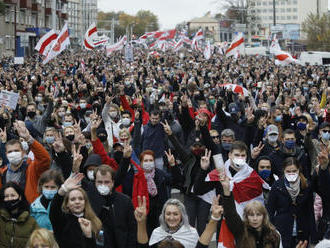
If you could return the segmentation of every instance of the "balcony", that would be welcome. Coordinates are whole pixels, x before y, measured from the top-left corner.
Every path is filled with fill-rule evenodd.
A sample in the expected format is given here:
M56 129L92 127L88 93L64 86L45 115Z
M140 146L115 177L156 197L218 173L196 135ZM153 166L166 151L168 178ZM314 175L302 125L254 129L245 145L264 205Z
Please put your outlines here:
M51 8L45 8L45 14L47 15L51 15L52 11Z
M32 7L32 1L30 0L20 0L20 8L23 9L31 9Z
M40 4L36 3L32 3L32 11L37 12L39 12L41 9Z

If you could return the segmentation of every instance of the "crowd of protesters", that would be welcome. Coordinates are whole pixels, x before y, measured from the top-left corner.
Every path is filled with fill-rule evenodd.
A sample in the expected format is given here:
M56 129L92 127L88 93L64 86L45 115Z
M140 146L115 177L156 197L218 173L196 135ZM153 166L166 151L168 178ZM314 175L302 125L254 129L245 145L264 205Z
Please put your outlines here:
M179 55L169 52L155 56L140 49L134 49L134 62L126 62L123 53L116 52L107 58L102 51L84 52L66 52L44 66L38 56L27 58L24 65L14 65L10 59L2 59L0 65L0 89L19 93L17 108L12 109L3 103L0 108L0 247L45 247L56 248L100 247L119 248L148 247L208 247L214 234L218 242L224 218L238 248L292 248L315 247L330 247L330 171L329 162L330 138L330 69L322 66L299 65L277 66L271 58L259 56L241 56L237 59L214 53L210 60L205 60L202 54L186 50ZM251 201L243 206L237 203L237 191L246 189L236 186L246 174L254 175L255 183L249 186L249 195L257 196L262 191L258 201ZM233 84L238 88L244 87L247 91L238 92L222 84ZM172 198L172 189L180 190L181 200Z

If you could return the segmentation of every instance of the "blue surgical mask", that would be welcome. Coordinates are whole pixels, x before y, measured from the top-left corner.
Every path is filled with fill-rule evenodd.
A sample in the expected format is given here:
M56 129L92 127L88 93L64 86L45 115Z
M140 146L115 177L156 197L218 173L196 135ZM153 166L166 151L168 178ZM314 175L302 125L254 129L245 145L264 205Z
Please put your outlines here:
M47 136L49 137L45 137L45 142L48 144L53 144L55 141L55 137L53 136Z
M323 140L327 140L326 141L330 139L330 133L326 132L322 132L322 134L321 135Z
M72 126L72 122L63 122L63 126L65 127Z
M284 144L287 149L293 149L295 146L295 141L293 140L288 140L287 142L286 140Z
M277 122L277 123L282 121L282 116L280 115L275 117L275 122Z
M259 171L259 173L260 177L264 180L267 180L270 176L271 174L271 170L268 170L267 169Z
M221 144L224 150L226 151L230 151L230 150L232 146L232 144L230 143L222 142Z
M298 122L297 127L298 129L302 131L305 130L307 125L305 124L307 123Z
M58 190L50 190L42 189L42 193L46 199L51 200L53 199L56 194Z

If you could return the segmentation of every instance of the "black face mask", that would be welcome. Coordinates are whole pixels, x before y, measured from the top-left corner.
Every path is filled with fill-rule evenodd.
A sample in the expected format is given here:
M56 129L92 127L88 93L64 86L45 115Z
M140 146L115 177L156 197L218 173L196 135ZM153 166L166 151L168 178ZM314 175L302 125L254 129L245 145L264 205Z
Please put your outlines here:
M106 135L102 135L97 137L99 138L101 142L103 142L107 141L107 136Z
M20 199L16 199L14 200L4 201L4 205L6 209L10 212L16 209L20 206L21 201Z
M231 114L231 117L234 122L237 122L239 120L239 116L236 114Z
M30 112L27 112L28 117L33 118L36 116L36 112L32 111L28 111Z
M118 164L119 164L123 157L123 152L121 151L115 151L113 157L114 155L114 158Z
M65 137L67 138L67 139L71 141L75 140L74 139L74 135L69 135Z

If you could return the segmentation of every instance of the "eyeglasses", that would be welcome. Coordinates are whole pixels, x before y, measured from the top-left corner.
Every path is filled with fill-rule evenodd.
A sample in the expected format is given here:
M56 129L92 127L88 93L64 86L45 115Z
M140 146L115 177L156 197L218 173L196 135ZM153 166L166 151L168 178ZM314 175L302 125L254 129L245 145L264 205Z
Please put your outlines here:
M220 136L219 135L217 136L211 136L213 140L214 139L219 139Z

